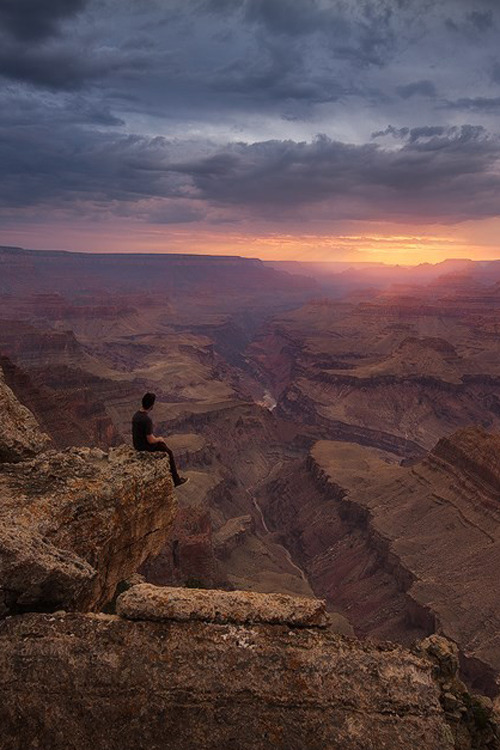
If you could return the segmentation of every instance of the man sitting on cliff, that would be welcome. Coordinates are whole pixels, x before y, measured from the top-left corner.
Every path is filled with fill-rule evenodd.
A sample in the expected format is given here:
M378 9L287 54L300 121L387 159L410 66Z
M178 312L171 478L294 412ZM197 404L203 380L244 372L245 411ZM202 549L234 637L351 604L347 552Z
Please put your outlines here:
M142 408L135 413L132 419L132 431L134 448L139 451L144 451L155 452L159 451L168 453L170 461L170 468L175 488L187 482L188 478L182 477L178 474L173 453L162 437L156 437L153 433L153 423L149 415L154 405L156 397L155 394L147 392L142 399Z

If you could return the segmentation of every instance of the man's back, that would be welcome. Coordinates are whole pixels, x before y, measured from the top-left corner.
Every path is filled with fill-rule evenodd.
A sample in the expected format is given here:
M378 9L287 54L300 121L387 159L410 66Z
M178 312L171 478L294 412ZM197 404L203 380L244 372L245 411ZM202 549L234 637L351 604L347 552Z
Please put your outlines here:
M145 451L149 449L149 444L147 438L148 435L152 434L153 430L153 424L151 419L145 411L138 410L134 415L132 419L132 430L133 444L135 449L141 451Z

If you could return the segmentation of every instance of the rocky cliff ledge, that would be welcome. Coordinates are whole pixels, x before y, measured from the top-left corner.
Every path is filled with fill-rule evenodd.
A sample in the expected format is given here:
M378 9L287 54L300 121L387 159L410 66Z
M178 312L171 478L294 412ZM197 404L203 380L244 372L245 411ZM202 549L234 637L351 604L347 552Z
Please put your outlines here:
M4 466L0 479L0 577L5 609L13 612L40 609L47 611L56 608L87 610L99 608L111 598L118 582L133 574L149 555L158 553L172 524L176 508L168 460L158 454L139 454L125 446L105 453L98 449L72 448L61 452L49 451L30 461Z
M478 704L455 679L456 655L439 641L422 645L419 655L394 645L361 643L310 625L316 620L324 626L322 602L269 595L160 589L147 585L133 588L119 599L118 606L124 617L86 614L31 614L7 619L0 626L0 719L3 750L33 747L67 750L70 737L72 750L129 750L141 748L235 750L293 749L300 750L379 750L383 748L441 750L498 747L489 704Z
M159 552L175 516L176 506L167 457L153 454L139 454L124 446L105 452L99 449L72 448L61 451L38 452L47 446L48 439L40 430L32 414L18 402L10 389L0 379L0 405L4 405L3 431L0 435L0 456L18 459L18 463L3 463L0 475L0 616L25 611L50 611L60 608L84 611L98 609L112 597L118 582L134 573L149 555ZM29 460L20 460L30 454L38 454Z

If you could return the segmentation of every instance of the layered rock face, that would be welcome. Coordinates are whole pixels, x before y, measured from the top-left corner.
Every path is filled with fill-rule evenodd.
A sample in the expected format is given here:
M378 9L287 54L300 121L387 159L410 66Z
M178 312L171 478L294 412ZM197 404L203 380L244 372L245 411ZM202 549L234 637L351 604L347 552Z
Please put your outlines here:
M438 664L428 660L425 647L418 656L391 644L363 644L314 627L290 627L280 601L240 593L236 612L215 592L185 592L167 615L159 600L166 597L140 586L124 594L118 609L139 619L132 621L115 616L58 613L54 615L32 614L10 619L0 625L0 718L3 750L15 750L35 746L66 750L69 737L74 750L85 750L93 746L107 750L141 748L228 748L320 750L380 750L384 748L445 750L498 747L490 707L483 707L483 728L479 730L471 699L462 685L460 693L451 683L455 674L447 674L447 695L459 709L467 698L468 707L454 719L444 706L443 674ZM198 617L200 593L217 611L221 624ZM293 613L293 599L284 607ZM237 616L244 610L245 624Z
M13 363L8 357L0 355L0 366L3 370L6 383L10 386L20 400L32 411L43 430L50 436L55 447L61 448L77 445L99 446L104 448L119 444L123 441L107 412L103 401L109 393L116 398L130 398L130 385L121 383L112 383L77 368L73 369L56 361L49 365L32 367L25 369ZM6 350L0 339L0 351Z
M266 509L271 523L279 518L295 558L306 570L316 592L347 613L358 632L404 640L437 630L458 643L465 675L479 688L494 696L499 690L500 660L500 626L498 572L500 561L500 516L499 511L500 437L472 427L440 441L426 459L409 467L399 466L378 450L322 440L313 447L309 464L309 496L294 498L297 486L293 476L273 485L277 497Z
M0 422L0 463L7 461L11 462L34 456L38 452L50 446L50 438L42 432L33 414L18 401L11 389L7 386L2 369L0 367L0 408L2 415Z
M500 299L490 291L469 289L460 294L445 295L437 288L433 290L418 289L414 297L380 294L370 303L324 300L310 302L301 308L276 317L264 327L246 353L254 367L279 395L277 413L290 420L315 427L319 437L354 442L379 448L407 458L421 457L443 436L463 427L476 424L491 429L500 429L500 397L499 340L496 331Z

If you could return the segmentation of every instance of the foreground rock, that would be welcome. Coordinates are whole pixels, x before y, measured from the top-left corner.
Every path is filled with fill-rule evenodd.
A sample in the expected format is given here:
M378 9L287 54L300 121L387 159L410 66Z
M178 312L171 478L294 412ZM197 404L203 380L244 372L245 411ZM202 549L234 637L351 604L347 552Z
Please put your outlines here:
M441 692L429 661L393 645L375 645L342 638L320 629L291 629L283 625L222 625L199 622L132 622L112 615L60 614L31 614L9 619L0 624L0 720L3 750L18 750L33 747L67 750L70 741L73 750L128 750L146 748L267 750L271 746L284 750L379 750L383 748L449 750L455 748L453 735L441 705Z
M299 627L325 627L328 623L324 602L316 599L291 597L283 594L259 594L237 591L232 592L220 591L190 590L179 588L158 587L148 584L136 585L120 596L117 602L117 613L123 617L135 620L165 621L169 620L182 621L191 620L221 623L253 624L258 623L281 624Z
M0 463L18 461L31 457L50 446L50 438L42 432L33 414L19 402L10 388L6 385L3 372L0 367L0 412L2 416L0 423Z
M5 465L0 476L0 609L3 613L36 610L49 611L60 608L83 610L99 608L111 598L118 582L134 573L147 556L159 551L172 524L176 507L167 458L152 454L139 454L124 446L105 452L98 449L74 448L61 452L49 451L30 461Z
M451 730L456 750L477 750L484 747L494 750L500 747L500 728L498 722L498 713L494 711L492 701L485 696L471 694L459 677L459 652L456 644L438 635L433 634L416 645L415 652L423 655L433 663L433 675L440 688L440 701Z

